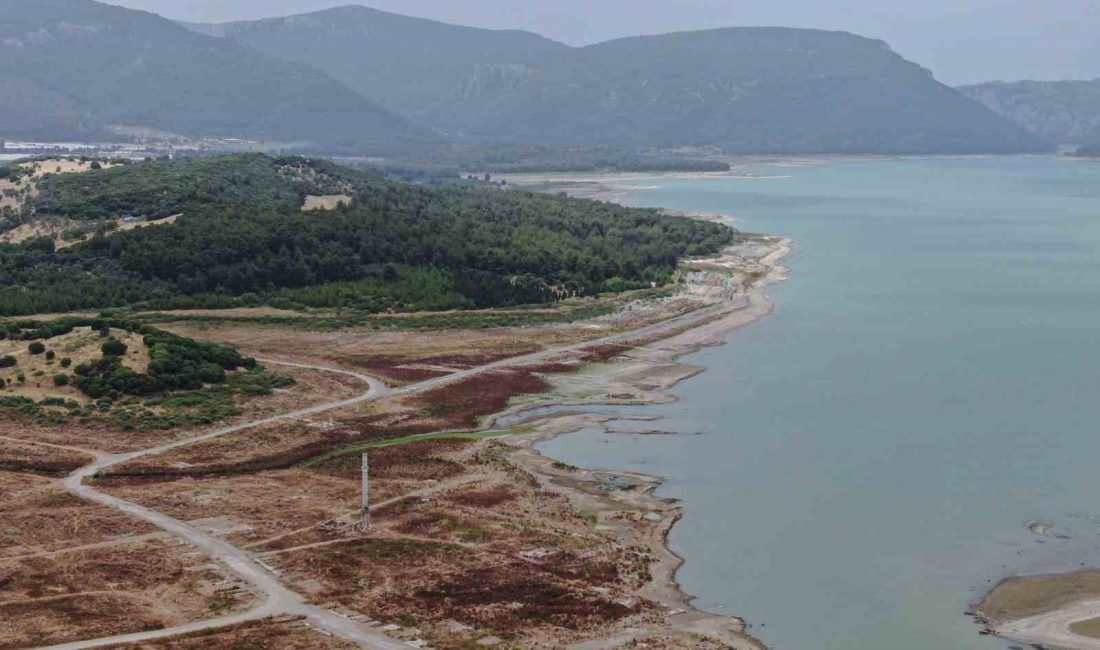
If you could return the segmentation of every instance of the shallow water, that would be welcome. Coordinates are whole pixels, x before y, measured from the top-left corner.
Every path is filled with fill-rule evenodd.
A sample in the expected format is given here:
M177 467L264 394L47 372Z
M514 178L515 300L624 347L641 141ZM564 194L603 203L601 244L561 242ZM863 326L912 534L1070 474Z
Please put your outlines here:
M543 444L542 451L573 464L636 469L667 477L662 494L683 499L686 516L672 534L673 548L688 560L679 579L704 609L744 616L763 640L777 650L1002 649L1006 643L980 636L963 611L1003 575L1100 566L1100 362L1100 164L1037 157L896 160L756 168L754 172L783 178L674 180L642 181L626 203L735 214L740 229L785 235L797 241L790 282L772 289L777 313L730 336L730 344L688 357L710 370L676 387L679 403L621 411L664 416L662 427L691 436L641 436L584 431ZM1041 520L1055 524L1048 537L1035 535L1026 524Z

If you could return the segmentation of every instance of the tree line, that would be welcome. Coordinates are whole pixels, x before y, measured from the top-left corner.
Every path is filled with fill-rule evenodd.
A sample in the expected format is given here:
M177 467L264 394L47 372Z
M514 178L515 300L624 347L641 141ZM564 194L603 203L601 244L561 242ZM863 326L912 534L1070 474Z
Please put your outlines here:
M229 300L293 306L352 307L369 311L507 306L550 302L561 297L640 288L669 281L683 257L713 254L731 241L734 232L726 226L605 203L522 191L472 187L433 188L378 178L324 162L249 156L234 156L201 163L157 161L97 172L142 187L147 179L181 175L185 180L166 182L177 193L133 198L110 181L100 194L84 195L56 210L77 210L81 214L107 214L139 205L151 211L185 210L174 224L97 235L87 242L58 251L48 239L0 245L0 316L145 304L163 308ZM322 214L298 209L305 192L337 188L354 196L353 202ZM229 195L196 193L193 187L214 185L234 178ZM58 197L55 187L42 193L53 202ZM218 179L210 179L211 169L220 169Z

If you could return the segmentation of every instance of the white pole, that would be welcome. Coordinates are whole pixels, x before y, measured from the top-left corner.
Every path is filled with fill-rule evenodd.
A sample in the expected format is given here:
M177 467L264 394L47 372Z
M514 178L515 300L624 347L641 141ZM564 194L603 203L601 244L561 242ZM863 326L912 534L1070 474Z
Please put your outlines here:
M369 487L369 455L363 452L362 457L362 511L369 528L370 522L370 510Z

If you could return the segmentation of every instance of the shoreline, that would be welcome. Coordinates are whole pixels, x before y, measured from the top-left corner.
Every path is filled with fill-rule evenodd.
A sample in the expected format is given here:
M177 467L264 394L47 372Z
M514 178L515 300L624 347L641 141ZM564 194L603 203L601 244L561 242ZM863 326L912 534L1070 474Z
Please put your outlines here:
M509 182L525 189L564 192L576 197L595 200L621 202L628 196L652 188L640 183L649 180L728 178L747 180L774 180L782 177L783 168L824 164L841 161L926 159L943 156L900 156L864 157L846 156L837 158L817 157L782 157L729 160L733 168L728 172L526 174L510 176ZM1071 626L1085 621L1100 620L1100 590L1079 597L1067 603L1058 604L1048 611L1005 619L987 618L981 610L981 604L972 606L968 612L982 626L982 634L995 636L1009 641L1045 647L1057 647L1069 650L1100 650L1100 639L1073 633ZM735 216L706 214L693 211L661 209L666 214L728 222L737 221ZM676 581L676 570L686 561L680 558L680 564L671 570L666 580L675 587L679 598L690 605L692 599ZM664 398L660 395L648 395L646 399L631 402L598 400L586 405L609 404L613 405L658 403ZM772 166L777 175L753 175L742 173L744 166ZM653 392L659 393L707 369L695 366L693 372L687 373ZM1078 572L1043 577L1055 581L1070 582ZM1008 576L983 596L982 605L1000 585L1021 578L1017 576ZM603 426L607 419L594 418L587 426ZM544 436L540 441L586 427L577 428ZM997 156L946 156L950 158L980 158ZM661 477L648 476L660 486ZM1100 568L1084 571L1100 575ZM664 576L655 576L651 583L660 581ZM741 325L735 325L724 333L729 333ZM674 520L667 526L669 532L675 524ZM666 553L675 555L666 545ZM677 357L695 351L690 349ZM598 470L613 473L617 470Z
M1100 620L1100 569L1086 569L1062 573L1008 576L1002 579L984 595L982 600L971 607L968 613L983 629L982 633L1014 642L1030 644L1034 647L1055 647L1067 650L1100 650L1100 637L1082 635L1072 628L1080 624ZM1037 599L1025 599L1021 602L1020 591L1028 588L1044 595Z
M682 363L679 359L708 347L724 345L732 332L761 320L773 312L775 305L766 292L772 285L786 280L789 274L780 262L792 253L793 243L786 238L766 238L755 242L764 249L757 261L762 270L736 298L730 300L725 311L716 317L705 317L681 330L662 335L625 350L622 357L607 362L606 374L588 373L589 368L557 379L553 398L510 408L488 419L486 429L503 419L516 419L508 424L534 426L534 432L503 438L516 449L510 456L537 479L543 488L567 496L580 510L598 503L598 527L645 544L656 557L649 580L634 594L660 604L666 610L668 630L701 636L739 650L766 650L767 646L749 634L750 624L737 616L710 612L694 607L695 596L688 593L676 578L681 567L688 561L670 547L670 533L683 516L679 499L659 497L654 493L665 482L662 477L614 468L567 468L557 460L537 450L537 446L560 435L602 426L629 418L569 409L583 409L602 406L638 406L672 402L677 399L668 392L681 382L706 371L706 367ZM610 475L633 483L635 489L596 496L582 486L605 480ZM645 512L647 516L622 522L619 507ZM662 634L659 629L617 640L636 641ZM579 387L592 394L569 399L568 392ZM581 644L576 650L596 649L598 645ZM564 409L556 413L539 414L545 409Z

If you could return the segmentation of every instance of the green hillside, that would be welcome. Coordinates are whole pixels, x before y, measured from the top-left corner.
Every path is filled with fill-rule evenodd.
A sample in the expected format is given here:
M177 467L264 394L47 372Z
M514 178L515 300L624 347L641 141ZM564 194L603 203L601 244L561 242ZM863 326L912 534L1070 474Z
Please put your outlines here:
M551 302L565 296L640 288L669 281L682 257L715 253L732 239L733 231L723 225L661 215L657 211L520 191L473 187L431 188L384 179L319 161L245 155L200 161L138 163L95 174L91 183L83 182L87 175L58 176L45 186L34 219L56 211L74 218L101 218L123 212L184 212L175 222L103 235L59 251L48 238L0 245L0 316L123 306L167 308L255 305L345 307L368 311L475 308ZM335 183L352 198L351 204L322 212L302 211L299 200L306 193L331 189ZM227 180L236 189L227 195L211 190Z

